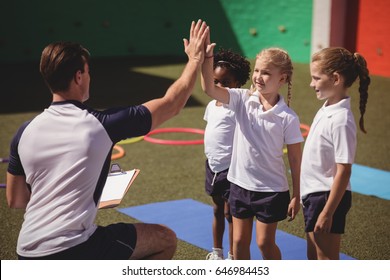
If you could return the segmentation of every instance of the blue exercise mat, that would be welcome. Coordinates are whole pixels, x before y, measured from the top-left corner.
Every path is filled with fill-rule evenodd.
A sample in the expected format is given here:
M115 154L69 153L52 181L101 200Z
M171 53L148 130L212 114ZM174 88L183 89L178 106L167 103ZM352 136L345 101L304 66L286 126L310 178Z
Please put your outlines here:
M357 164L352 164L352 173L350 181L352 187L352 191L360 193L365 195L376 196L385 199L390 200L390 172L361 165Z
M160 202L137 206L126 208L119 208L118 211L146 223L154 223L163 224L174 230L178 238L191 244L206 250L210 251L213 245L212 234L212 219L213 211L211 206L191 199L177 200L164 202ZM281 251L283 259L290 260L306 260L306 240L301 238L277 229L276 237L276 241ZM251 248L251 259L262 259L260 252L255 241L255 227L253 227ZM227 227L226 228L223 243L225 257L227 254L228 244ZM341 254L340 259L352 259L354 258Z

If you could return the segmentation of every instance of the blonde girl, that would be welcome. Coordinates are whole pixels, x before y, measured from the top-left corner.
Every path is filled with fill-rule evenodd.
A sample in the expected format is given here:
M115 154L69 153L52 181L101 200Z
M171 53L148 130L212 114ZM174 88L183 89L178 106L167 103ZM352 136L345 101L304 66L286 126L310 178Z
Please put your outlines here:
M299 187L301 156L301 143L303 139L300 129L299 119L292 109L288 107L279 91L284 84L289 84L289 98L291 98L291 89L292 65L290 57L284 50L277 48L271 48L261 51L257 56L252 76L252 90L232 88L223 88L215 85L213 79L213 50L216 44L211 44L208 37L206 45L206 58L202 66L202 89L211 97L227 105L231 110L235 112L236 124L231 162L228 174L228 180L232 183L230 193L229 202L233 219L233 249L234 259L250 259L250 246L252 234L253 220L256 216L256 241L264 259L281 259L281 253L275 241L276 230L278 222L285 219L288 215L293 220L300 208L299 201ZM293 184L293 191L291 200L283 157L283 145L287 143L288 156Z

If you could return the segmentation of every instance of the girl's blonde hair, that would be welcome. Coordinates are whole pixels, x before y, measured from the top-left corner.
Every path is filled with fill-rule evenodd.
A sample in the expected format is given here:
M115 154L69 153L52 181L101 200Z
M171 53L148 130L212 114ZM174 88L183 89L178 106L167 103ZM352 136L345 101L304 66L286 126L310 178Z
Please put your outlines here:
M287 104L289 107L292 97L291 88L292 90L292 81L293 67L291 59L288 53L283 49L276 47L267 48L262 50L257 54L256 59L260 59L260 58L278 68L279 68L282 74L286 74L286 82L288 86L287 97Z
M358 53L353 54L346 49L341 47L328 47L330 48L325 48L312 55L312 62L316 62L321 72L329 76L336 72L344 78L344 88L350 88L359 76L359 83L360 103L359 107L361 116L360 115L359 125L362 132L366 133L364 125L364 117L368 96L368 89L370 82L369 72L366 61L363 56Z

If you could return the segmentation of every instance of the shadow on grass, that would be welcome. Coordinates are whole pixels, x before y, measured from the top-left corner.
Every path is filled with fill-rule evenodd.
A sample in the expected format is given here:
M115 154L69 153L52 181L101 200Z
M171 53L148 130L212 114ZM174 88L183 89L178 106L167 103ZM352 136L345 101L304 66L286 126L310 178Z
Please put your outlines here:
M185 63L186 59L182 57L126 57L122 58L92 58L91 63L91 74L90 99L85 103L96 108L104 108L116 106L120 106L137 105L149 100L163 96L174 80L170 79L133 72L129 69L132 67L143 66L154 66L172 64ZM17 113L35 111L40 111L49 106L51 99L51 94L44 82L39 72L39 62L30 62L32 63L0 64L0 91L3 99L0 103L0 113ZM197 101L194 97L190 98L185 106L203 106L201 102Z

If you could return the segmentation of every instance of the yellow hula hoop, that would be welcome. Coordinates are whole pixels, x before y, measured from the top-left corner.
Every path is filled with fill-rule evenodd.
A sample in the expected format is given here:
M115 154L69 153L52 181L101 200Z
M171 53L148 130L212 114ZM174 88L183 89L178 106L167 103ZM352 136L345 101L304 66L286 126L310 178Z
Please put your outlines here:
M143 140L144 136L138 136L140 137L135 137L126 139L119 142L117 143L120 144L130 144L138 142L142 140Z
M117 151L117 153L111 155L111 160L115 160L121 158L125 156L125 151L122 147L118 145L114 145L113 149Z

